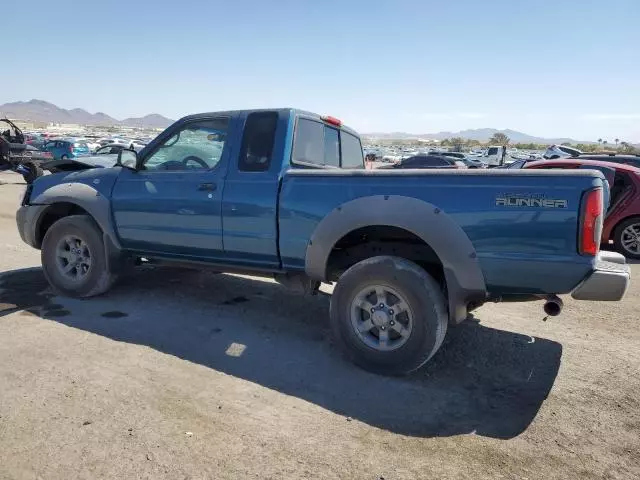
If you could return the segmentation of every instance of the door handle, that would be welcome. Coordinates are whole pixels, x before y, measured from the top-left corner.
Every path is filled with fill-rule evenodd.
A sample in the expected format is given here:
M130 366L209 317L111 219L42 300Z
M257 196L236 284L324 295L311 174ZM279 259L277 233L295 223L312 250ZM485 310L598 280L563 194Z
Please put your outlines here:
M199 191L205 191L212 192L216 190L217 189L217 185L213 183L202 183L204 184L200 184L198 188Z

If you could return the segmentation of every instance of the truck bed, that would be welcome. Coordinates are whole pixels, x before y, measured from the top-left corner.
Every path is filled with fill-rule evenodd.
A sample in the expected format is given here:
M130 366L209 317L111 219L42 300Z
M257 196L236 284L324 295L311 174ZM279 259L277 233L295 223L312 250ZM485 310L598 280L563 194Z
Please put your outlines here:
M410 197L422 200L449 217L460 226L471 242L483 271L488 291L495 290L505 293L563 293L571 291L593 267L594 258L578 255L577 248L580 200L584 191L602 185L603 176L598 172L587 170L556 171L552 170L529 171L494 170L387 170L289 169L284 176L279 207L280 217L280 250L284 265L291 268L303 266L308 242L319 222L333 210L359 197L379 195L395 198ZM553 200L565 200L564 207L537 206L539 202L526 201L517 206L500 206L504 197L541 198ZM413 212L399 210L398 215L413 216ZM414 218L412 222L421 223L419 218ZM524 270L528 275L519 275Z

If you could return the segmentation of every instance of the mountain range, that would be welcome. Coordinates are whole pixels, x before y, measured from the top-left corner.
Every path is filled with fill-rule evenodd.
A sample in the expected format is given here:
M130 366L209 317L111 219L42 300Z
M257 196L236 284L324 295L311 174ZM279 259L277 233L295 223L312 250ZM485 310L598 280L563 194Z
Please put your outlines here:
M159 114L151 114L141 117L127 118L123 120L118 120L102 112L92 113L80 108L68 110L42 100L34 99L26 102L20 101L0 105L0 118L4 117L14 120L54 123L60 123L101 126L126 126L142 128L165 128L174 121ZM562 143L566 142L575 143L595 143L593 142L581 142L568 138L545 138L533 136L509 129L480 128L482 129L472 129L455 132L444 131L430 134L414 134L403 132L379 133L362 134L371 139L407 139L440 140L447 138L459 137L486 142L496 133L503 133L509 137L512 143Z
M134 117L118 120L102 112L92 113L80 108L68 110L42 100L34 99L26 102L20 101L0 105L0 117L16 120L52 123L60 123L101 126L115 126L119 125L143 128L165 128L174 121L158 114L151 114L138 118Z
M515 130L507 129L482 128L480 129L471 129L454 132L446 131L430 134L414 134L402 132L362 134L371 139L382 139L386 140L393 139L411 139L434 140L442 140L446 138L450 138L459 137L470 140L476 140L482 142L487 142L495 133L502 133L509 137L511 143L528 143L551 144L560 144L565 142L576 143L596 143L587 141L579 141L569 138L547 138L532 136Z

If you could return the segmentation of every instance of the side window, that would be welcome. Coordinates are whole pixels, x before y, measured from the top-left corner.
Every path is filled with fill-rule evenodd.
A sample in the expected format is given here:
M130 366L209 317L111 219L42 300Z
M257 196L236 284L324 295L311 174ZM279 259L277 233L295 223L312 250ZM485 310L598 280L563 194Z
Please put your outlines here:
M437 157L433 156L435 157L427 157L427 161L425 163L426 166L438 167L439 166L448 166L452 164L453 160L451 160L441 157Z
M487 155L497 155L498 153L498 149L497 147L493 147L488 149Z
M270 167L275 136L278 118L277 112L256 112L248 115L245 125L238 167L239 171L252 172L258 172L267 171Z
M522 169L523 167L526 163L524 160L518 160L513 162L506 167L508 169Z
M410 157L405 159L401 162L403 166L408 167L413 167L417 166L422 163L425 157L413 156L415 157Z
M226 139L229 121L227 117L217 119L197 121L184 125L171 137L163 142L152 155L144 159L143 168L147 170L207 170L215 168L221 158Z
M361 143L357 137L346 132L342 131L341 134L341 156L342 160L341 164L342 168L364 168L364 164L363 153Z
M328 166L339 167L340 165L340 152L339 133L337 129L324 126L324 160L323 164Z
M292 159L295 162L320 165L324 165L324 127L322 123L306 119L300 118L297 123Z

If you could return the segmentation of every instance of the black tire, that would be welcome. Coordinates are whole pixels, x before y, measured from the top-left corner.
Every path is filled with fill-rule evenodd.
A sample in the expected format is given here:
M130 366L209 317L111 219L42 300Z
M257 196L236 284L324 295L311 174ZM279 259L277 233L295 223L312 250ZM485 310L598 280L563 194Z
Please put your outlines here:
M336 343L341 346L347 357L354 363L364 369L375 373L387 375L405 375L421 367L433 356L440 347L445 337L448 321L446 302L441 287L429 274L416 264L403 258L387 256L378 256L361 261L350 268L341 276L334 290L331 300L331 327ZM380 285L391 287L403 296L413 312L413 327L405 343L394 351L380 351L369 346L359 337L352 325L351 316L352 303L359 292L371 285Z
M44 275L57 294L78 298L84 298L99 295L107 291L116 280L116 276L109 271L105 253L105 249L102 236L102 232L95 222L88 215L73 215L58 220L46 231L41 250L41 258ZM57 248L60 241L66 236L78 237L86 243L91 257L91 265L83 279L79 281L70 281L60 270L58 266Z
M628 228L629 226L634 225L638 226L637 230L640 230L640 217L632 217L625 220L616 227L614 231L613 238L615 247L618 252L623 254L625 257L635 259L640 259L640 252L635 252L631 251L624 247L622 240L624 230Z
M60 158L60 160L64 160L68 159L68 156L65 154L63 154Z
M23 174L23 178L27 184L31 184L39 177L43 175L43 171L40 166L33 162L28 162L23 165L29 169L29 173Z

